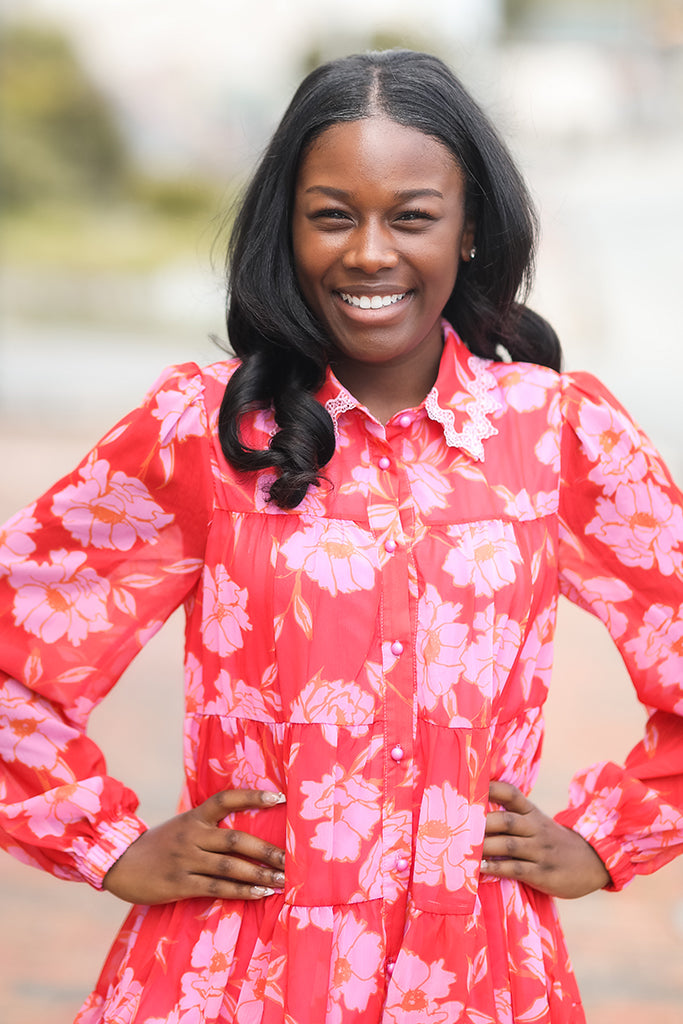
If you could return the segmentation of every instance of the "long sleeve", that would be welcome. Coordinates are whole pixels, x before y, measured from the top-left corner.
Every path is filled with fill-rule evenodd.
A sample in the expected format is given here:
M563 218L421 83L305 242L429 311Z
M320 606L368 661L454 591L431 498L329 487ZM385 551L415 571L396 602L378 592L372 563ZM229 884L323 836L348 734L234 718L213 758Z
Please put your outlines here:
M0 844L16 856L62 877L85 880L98 888L108 868L146 826L135 814L138 799L126 786L107 775L103 754L85 733L88 716L149 637L192 592L201 573L206 535L213 509L210 452L201 373L190 365L167 370L143 404L111 430L73 472L0 529Z
M595 614L605 623L623 658L639 697L649 716L643 740L629 753L624 766L601 762L576 776L570 785L570 805L556 819L579 833L596 848L610 872L613 889L621 888L637 873L651 873L683 851L683 532L683 500L655 450L614 398L591 376L580 374L565 377L560 514L560 589L571 600Z

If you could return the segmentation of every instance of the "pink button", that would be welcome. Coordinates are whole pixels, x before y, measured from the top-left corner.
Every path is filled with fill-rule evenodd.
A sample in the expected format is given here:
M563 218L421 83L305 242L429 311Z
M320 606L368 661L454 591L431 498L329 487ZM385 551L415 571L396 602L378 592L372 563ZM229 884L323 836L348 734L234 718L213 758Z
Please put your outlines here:
M394 655L399 656L403 651L403 646L401 642L397 640L391 644L391 650Z
M408 414L402 414L399 419L400 426L406 428L411 424L412 420L411 416Z
M387 975L391 976L393 972L395 965L395 960L388 960L386 964L386 971Z
M385 550L390 553L392 553L396 550L397 546L396 540L391 539L387 539L384 544Z
M400 762L404 756L404 751L402 747L398 744L391 750L390 754L391 758L396 762Z
M389 458L383 455L379 460L378 464L381 469L385 470L389 468L391 463Z
M399 857L396 862L396 867L399 871L404 872L408 868L409 864L408 860L403 857Z

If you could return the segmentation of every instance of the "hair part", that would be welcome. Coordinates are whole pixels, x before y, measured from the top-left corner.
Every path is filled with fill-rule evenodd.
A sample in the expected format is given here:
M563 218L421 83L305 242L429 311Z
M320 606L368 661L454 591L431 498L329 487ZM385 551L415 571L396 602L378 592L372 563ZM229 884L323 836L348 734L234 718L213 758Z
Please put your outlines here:
M352 55L318 67L301 82L251 179L233 226L228 251L229 294L227 324L229 343L242 362L227 386L219 417L219 436L225 456L236 469L251 471L271 467L278 473L269 498L285 509L297 506L335 451L332 420L314 397L324 379L332 350L330 339L303 299L296 277L291 240L291 220L298 169L309 146L330 126L380 114L436 138L450 150L465 176L466 215L475 225L477 259L461 264L452 293L443 311L473 353L496 360L501 347L515 360L535 362L560 369L561 349L553 328L524 304L533 275L537 222L530 195L508 151L485 114L444 63L434 56L403 49ZM266 451L246 447L240 434L240 420L250 409L272 407L278 429Z

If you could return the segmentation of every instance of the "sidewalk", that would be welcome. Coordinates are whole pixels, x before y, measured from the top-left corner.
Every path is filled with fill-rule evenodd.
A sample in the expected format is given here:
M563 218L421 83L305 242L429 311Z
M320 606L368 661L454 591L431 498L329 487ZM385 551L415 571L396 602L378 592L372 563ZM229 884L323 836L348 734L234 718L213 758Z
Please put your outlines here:
M602 893L560 905L568 943L583 993L589 1024L683 1024L683 857L650 878L639 878L622 894ZM92 985L126 907L107 894L99 894L82 885L60 882L1 855L0 862L0 1021L4 1024L68 1024ZM571 771L599 759L621 760L638 737L644 715L632 695L621 661L599 623L566 604L561 613L553 691L548 706L548 733L542 774L534 796L549 812L562 806ZM153 824L172 814L180 783L181 668L181 621L176 618L151 642L101 709L93 716L92 733L107 753L111 774L124 776L140 794L142 815ZM15 440L0 422L0 456L4 480L0 503L0 521L72 466L96 435Z

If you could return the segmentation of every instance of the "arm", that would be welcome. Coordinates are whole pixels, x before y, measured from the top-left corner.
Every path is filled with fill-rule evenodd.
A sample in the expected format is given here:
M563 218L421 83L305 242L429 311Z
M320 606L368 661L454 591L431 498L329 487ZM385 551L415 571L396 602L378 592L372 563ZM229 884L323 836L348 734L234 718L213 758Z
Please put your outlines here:
M140 407L110 432L76 470L7 524L0 537L0 843L17 856L62 877L84 879L99 888L109 867L146 828L136 814L136 795L107 774L102 754L84 733L88 716L144 643L180 603L192 593L201 572L205 539L212 512L211 468L200 373L186 367L167 376Z
M581 834L597 851L611 875L611 888L620 889L638 873L651 873L683 851L683 660L680 650L683 633L683 498L655 450L614 398L599 383L583 374L569 379L564 394L565 420L562 455L564 487L561 495L560 582L563 594L604 621L624 660L639 698L649 714L644 738L629 754L624 765L600 763L577 775L571 783L569 806L555 820Z
M567 378L563 396L562 481L560 500L560 588L565 595L600 618L607 626L625 661L638 695L649 714L645 738L629 755L624 766L601 763L576 776L571 785L569 807L551 820L512 786L493 782L490 799L505 809L488 815L483 870L493 875L513 877L559 897L579 896L600 887L621 888L637 873L649 873L683 851L683 660L679 650L683 636L683 501L656 452L612 396L594 378L579 375Z

